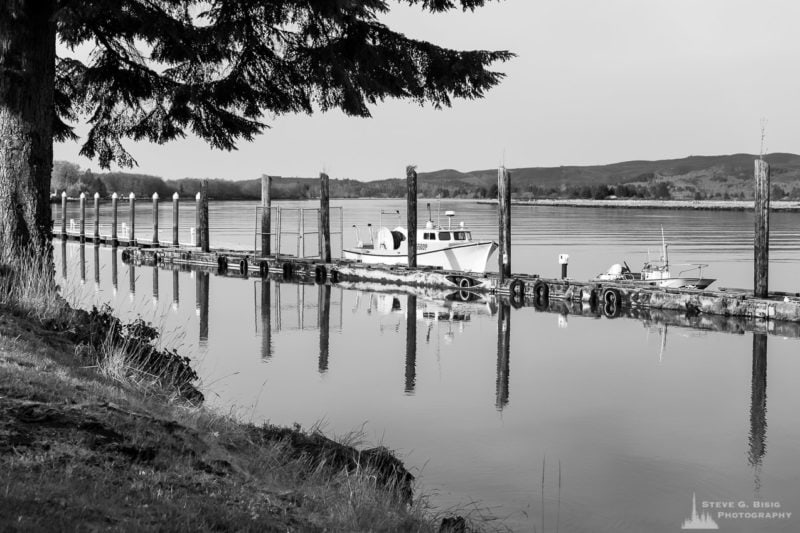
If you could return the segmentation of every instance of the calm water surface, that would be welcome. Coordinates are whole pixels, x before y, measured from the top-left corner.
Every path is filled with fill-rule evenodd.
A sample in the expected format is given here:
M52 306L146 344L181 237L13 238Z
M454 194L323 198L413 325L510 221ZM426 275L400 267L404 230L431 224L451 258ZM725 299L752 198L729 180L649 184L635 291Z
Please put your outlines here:
M794 513L790 519L738 519L713 516L723 531L795 531L800 529L800 466L796 456L800 445L800 394L795 384L800 367L799 340L751 333L740 335L700 331L625 318L607 319L512 308L493 298L465 303L437 291L409 293L397 288L329 286L238 278L126 265L109 248L56 243L56 263L67 297L78 306L108 303L126 317L142 316L163 328L166 343L194 357L209 404L256 422L320 424L328 434L341 435L362 427L368 441L398 449L440 508L477 502L515 531L677 531L691 514L692 493L701 501L779 501L781 511ZM673 262L704 262L720 287L752 285L752 213L544 208L514 208L513 270L558 275L557 254L570 253L570 276L585 279L624 259L633 267L645 260L648 247L657 255L663 223ZM794 269L800 260L799 215L772 215L771 288L800 292ZM254 218L253 203L211 204L212 246L250 247ZM344 245L355 242L352 224L377 223L379 210L403 209L402 201L333 201L344 208ZM495 207L452 201L441 209L455 209L479 237L495 238ZM137 206L137 236L151 234L149 206ZM170 235L171 212L165 205L160 223L164 239ZM187 227L195 221L189 205L181 213Z

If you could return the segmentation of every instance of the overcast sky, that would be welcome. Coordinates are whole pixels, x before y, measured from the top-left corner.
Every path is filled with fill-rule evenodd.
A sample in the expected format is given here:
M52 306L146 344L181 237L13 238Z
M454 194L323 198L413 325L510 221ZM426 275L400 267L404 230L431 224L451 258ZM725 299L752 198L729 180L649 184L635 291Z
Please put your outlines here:
M403 176L406 164L417 164L419 172L450 168L464 171L496 167L503 160L510 167L600 164L636 159L659 159L759 151L761 118L767 118L767 150L800 153L800 1L790 0L504 0L471 13L427 14L415 8L396 7L385 22L410 36L461 49L509 49L519 57L495 67L508 77L481 101L455 101L452 108L441 110L390 100L373 108L373 119L350 118L338 113L278 117L270 123L272 127L251 143L241 143L237 152L214 151L195 138L159 146L145 143L127 143L139 164L137 171L171 178L194 177L250 179L266 174L288 176L315 176L324 169L334 178L378 179ZM96 163L78 157L78 144L64 143L55 146L55 158L77 162L84 168L99 169Z

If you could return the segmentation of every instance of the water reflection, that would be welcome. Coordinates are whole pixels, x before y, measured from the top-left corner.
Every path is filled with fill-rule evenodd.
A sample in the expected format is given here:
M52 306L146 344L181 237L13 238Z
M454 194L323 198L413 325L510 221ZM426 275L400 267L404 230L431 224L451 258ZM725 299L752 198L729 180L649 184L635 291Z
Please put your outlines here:
M199 313L199 338L201 345L207 343L209 333L209 272L199 271L195 273L196 279L196 307Z
M319 353L318 370L320 374L325 374L328 369L329 345L330 321L331 299L331 285L318 285L318 314L319 336Z
M509 402L510 358L510 321L511 311L510 306L506 301L501 301L499 305L497 320L497 360L496 383L496 399L495 406L497 410L502 411Z
M118 249L115 245L111 249L111 266L112 280L113 292L115 296L118 289L118 277L117 254Z
M152 289L154 304L157 304L159 297L159 266L152 266Z
M99 256L100 252L100 245L95 243L94 248L94 253L93 257L94 261L94 275L95 291L99 291L100 287L100 260Z
M172 281L173 295L172 299L173 305L173 310L178 311L180 297L179 296L179 271L176 269L172 269Z
M81 284L85 284L86 278L85 249L85 245L81 244L79 248L79 256L80 272L80 276Z
M754 470L754 482L756 498L761 490L760 476L763 459L766 453L766 432L767 428L766 413L767 387L767 338L765 334L753 333L752 373L751 384L750 425L748 459L749 464Z
M272 356L273 347L272 342L271 313L271 293L272 283L268 278L255 285L260 285L261 305L260 303L261 326L261 335L262 339L261 346L261 356L263 360L268 361Z
M417 333L417 295L407 294L406 321L406 336L405 359L405 381L404 392L409 395L413 395L416 384Z

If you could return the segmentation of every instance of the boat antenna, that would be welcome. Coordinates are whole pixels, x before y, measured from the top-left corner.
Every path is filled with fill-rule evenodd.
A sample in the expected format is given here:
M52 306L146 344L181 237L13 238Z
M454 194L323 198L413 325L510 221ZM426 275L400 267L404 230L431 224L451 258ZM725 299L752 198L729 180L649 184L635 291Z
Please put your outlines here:
M432 217L431 213L430 202L428 202L427 205L427 207L429 215L429 222L433 223L432 222Z
M441 195L437 195L437 226L441 228L440 217L441 197Z
M667 245L665 241L663 226L662 224L661 226L662 242L662 261L664 262L665 266L668 266L668 262Z

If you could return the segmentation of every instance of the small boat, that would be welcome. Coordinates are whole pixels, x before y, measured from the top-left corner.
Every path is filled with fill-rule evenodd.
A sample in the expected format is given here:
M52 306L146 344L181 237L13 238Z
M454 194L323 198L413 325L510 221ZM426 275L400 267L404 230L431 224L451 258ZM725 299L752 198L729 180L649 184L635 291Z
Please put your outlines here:
M668 245L665 241L662 226L662 255L657 261L653 261L648 258L640 272L633 272L626 263L612 265L610 269L594 278L599 281L628 281L668 288L687 288L704 289L713 283L715 279L703 277L702 272L709 265L697 263L673 264L672 267L682 267L676 276L672 274L668 256Z
M462 222L456 227L452 227L452 219L455 215L455 211L445 211L449 223L446 228L434 224L430 216L430 205L428 203L429 219L424 227L417 230L417 266L429 266L443 269L479 273L485 272L490 256L498 247L496 242L489 240L473 240L471 232ZM359 228L354 225L357 243L355 247L343 249L344 259L370 264L408 265L408 246L407 229L398 225L393 230L382 225L382 216L388 212L381 211L381 226L375 235L371 224L368 225L369 243L362 242L360 235ZM399 211L387 213L399 217Z

